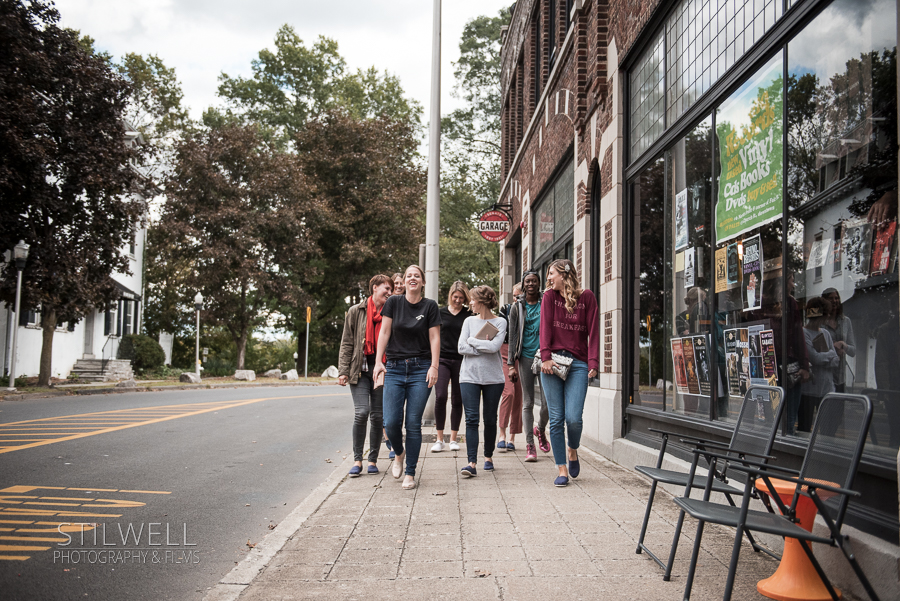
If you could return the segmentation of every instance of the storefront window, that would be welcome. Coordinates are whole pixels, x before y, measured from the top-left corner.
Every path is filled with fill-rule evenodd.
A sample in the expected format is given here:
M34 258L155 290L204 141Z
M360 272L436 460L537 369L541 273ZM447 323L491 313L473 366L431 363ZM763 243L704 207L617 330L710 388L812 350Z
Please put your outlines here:
M565 244L560 242L566 235L571 239L570 232L574 224L574 163L570 158L561 169L553 182L539 201L533 215L535 226L533 234L535 265L540 265L542 261L554 258L572 258L570 253L566 254L564 249L559 248ZM553 255L546 254L555 250Z
M791 388L788 398L786 433L807 438L822 397L831 391L861 393L874 400L875 413L866 450L895 458L900 441L900 372L897 368L900 340L897 256L897 192L896 3L890 0L838 0L825 9L804 31L788 44L788 174L787 199L790 215L788 241L788 301L795 308L794 328L800 331L795 344L803 366L801 382Z

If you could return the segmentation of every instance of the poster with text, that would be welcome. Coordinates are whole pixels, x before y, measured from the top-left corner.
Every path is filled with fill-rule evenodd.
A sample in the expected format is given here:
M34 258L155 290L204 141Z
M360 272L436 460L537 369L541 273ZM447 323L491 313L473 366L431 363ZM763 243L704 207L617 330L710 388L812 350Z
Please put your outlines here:
M740 385L740 374L742 369L741 362L741 357L738 351L739 329L730 329L724 331L724 341L726 365L726 371L728 383L729 396L741 396Z
M687 289L694 287L695 283L695 257L694 248L690 247L685 252L684 279L684 288Z
M726 266L727 282L729 289L736 285L740 280L740 261L736 243L728 245L727 250Z
M674 374L677 390L681 393L688 393L687 379L686 377L682 343L681 339L676 338L671 340L671 346L672 350Z
M739 336L737 344L738 353L740 358L741 368L739 375L739 383L740 395L744 396L749 388L750 384L750 363L749 332L747 328L739 328L738 331Z
M700 394L699 379L697 371L693 345L693 338L687 337L682 339L682 346L688 390L690 394Z
M715 289L716 293L722 292L728 290L727 275L727 247L717 248L715 254Z
M889 272L890 265L897 227L896 221L889 221L877 227L874 238L871 269L870 272L872 276L882 275Z
M711 383L709 357L707 350L706 340L705 336L697 336L692 338L697 372L700 390L700 395L709 396L711 391Z
M856 219L845 221L843 241L843 268L852 280L857 281L868 278L871 256L872 228L866 217L861 217Z
M744 84L718 109L716 117L716 130L722 168L718 181L718 197L715 211L716 245L733 239L762 225L781 218L783 205L782 192L782 174L783 90L782 59L780 53L753 79Z
M777 375L777 363L774 340L774 334L773 330L764 330L760 332L760 339L762 348L763 370L763 375L768 382Z
M760 308L762 301L762 281L763 255L760 235L758 234L743 241L742 276L743 304L743 311L754 311Z
M688 246L688 212L687 189L685 189L675 195L675 250L678 251Z

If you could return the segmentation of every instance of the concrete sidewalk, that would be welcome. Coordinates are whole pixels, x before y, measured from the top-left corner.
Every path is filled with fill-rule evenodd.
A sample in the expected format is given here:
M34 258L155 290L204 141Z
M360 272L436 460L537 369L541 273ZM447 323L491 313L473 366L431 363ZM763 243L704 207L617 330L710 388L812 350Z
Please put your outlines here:
M352 463L344 461L343 470L297 520L290 530L249 575L239 567L208 595L207 599L273 600L302 599L354 600L441 599L566 600L588 599L681 600L697 522L686 519L672 580L664 583L661 570L649 557L634 554L650 485L643 478L583 448L580 454L582 472L566 489L552 486L556 473L551 455L540 453L538 463L524 463L525 450L494 454L495 472L484 472L480 464L476 478L460 478L459 469L466 464L465 451L429 453L430 441L425 443L420 457L417 489L405 492L389 473L389 461L380 461L380 475L341 478ZM697 576L691 598L697 601L721 599L733 540L732 532L712 526L705 531ZM744 543L733 599L766 599L756 592L756 581L772 575L778 563ZM669 494L658 491L646 544L665 559L678 514Z

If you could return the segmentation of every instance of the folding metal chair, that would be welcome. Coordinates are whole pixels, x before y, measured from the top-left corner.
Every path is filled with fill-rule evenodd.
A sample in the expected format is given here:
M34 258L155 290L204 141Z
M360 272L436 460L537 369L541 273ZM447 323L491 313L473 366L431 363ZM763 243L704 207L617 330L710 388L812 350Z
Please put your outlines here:
M753 457L765 463L768 459L784 408L784 392L781 387L751 386L745 395L729 445L699 438L682 436L679 440L700 450L714 450L733 458ZM707 486L707 478L696 475L697 462L701 455L695 452L689 474L663 469L662 465L669 437L677 434L655 429L650 430L661 434L662 440L656 467L638 466L634 469L653 480L638 543L636 554L644 552L665 570L663 580L670 580L685 513L681 510L677 523L667 563L665 563L644 544L645 536L658 483L685 487L684 496L689 497L692 488L703 489ZM742 495L744 491L728 484L727 469L717 470L710 463L710 473L712 477L712 492L723 493L731 506L735 505L732 495ZM747 536L755 551L762 551L776 558L781 557L758 545L748 530Z
M859 464L872 416L872 403L867 396L832 393L826 396L820 405L805 457L800 472L748 460L732 465L731 469L746 473L748 478L741 506L737 507L708 502L714 478L708 477L703 499L676 498L675 503L684 511L699 521L684 596L685 601L689 599L695 573L705 522L727 525L737 529L723 600L730 601L740 552L742 531L764 532L805 541L821 543L840 548L871 599L878 601L877 596L850 549L848 537L840 533L849 499L861 496L858 492L850 490ZM769 491L776 491L772 478L793 483L795 488L791 504L788 508L777 494L772 495L783 515L750 510L749 503L756 478L761 478ZM810 497L831 531L825 537L808 531L796 523L797 505L801 497ZM837 594L812 552L810 544L800 544L832 598L837 601ZM703 454L714 464L720 462L733 463L733 458L720 453L697 449L694 454Z

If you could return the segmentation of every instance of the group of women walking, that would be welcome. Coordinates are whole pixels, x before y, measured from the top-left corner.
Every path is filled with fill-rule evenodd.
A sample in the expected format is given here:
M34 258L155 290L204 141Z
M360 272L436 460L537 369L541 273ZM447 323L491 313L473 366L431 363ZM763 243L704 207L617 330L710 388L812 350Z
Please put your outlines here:
M493 471L493 450L514 451L515 425L520 417L526 436L525 462L537 461L537 448L546 453L552 450L559 473L553 484L562 487L580 474L579 453L583 409L589 380L597 375L599 356L598 306L592 291L581 289L573 263L562 258L551 263L546 274L546 288L542 295L540 273L533 271L525 272L519 294L503 317L496 315L498 296L488 285L468 289L462 281L452 284L444 309L422 295L426 276L421 268L413 264L400 276L376 275L370 282L370 297L347 311L339 361L340 385L350 385L355 411L352 433L354 461L350 477L362 475L365 437L368 425L370 445L366 473L378 473L377 461L382 438L394 456L390 469L395 479L403 476L402 489L416 487L416 469L422 444L422 418L431 388L437 385L435 400L436 441L430 451L459 450L458 433L464 415L467 464L459 471L462 477L478 476L479 427L483 425L484 438L482 471ZM543 396L538 423L534 425L535 385L539 373ZM503 388L509 384L521 385L521 410ZM510 424L510 443L498 438L498 414L503 420L501 434ZM448 396L450 401L449 444L444 442Z

